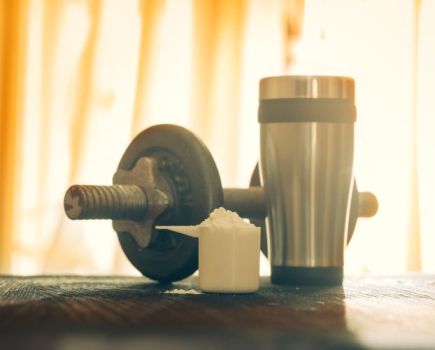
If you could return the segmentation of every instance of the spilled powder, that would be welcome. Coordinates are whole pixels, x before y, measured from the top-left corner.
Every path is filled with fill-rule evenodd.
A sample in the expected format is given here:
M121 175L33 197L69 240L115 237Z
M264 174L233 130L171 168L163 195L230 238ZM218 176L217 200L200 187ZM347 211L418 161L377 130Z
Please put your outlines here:
M217 227L228 226L235 227L233 226L240 227L254 227L256 226L247 222L243 219L236 213L226 209L222 207L216 209L211 213L207 219L206 219L200 224L196 227Z
M183 295L190 295L201 294L203 293L199 291L194 289L184 290L186 289L174 289L172 290L168 290L164 292L164 294L168 294Z

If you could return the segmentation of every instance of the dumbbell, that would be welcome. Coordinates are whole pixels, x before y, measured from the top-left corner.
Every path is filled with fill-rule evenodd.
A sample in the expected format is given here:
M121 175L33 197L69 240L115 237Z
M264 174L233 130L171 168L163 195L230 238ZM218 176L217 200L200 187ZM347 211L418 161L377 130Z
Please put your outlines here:
M267 244L265 226L266 209L265 202L265 194L260 184L258 166L254 169L249 188L222 188L219 173L213 158L205 144L190 131L179 126L166 124L153 126L141 132L128 146L120 161L111 186L73 185L67 190L64 200L65 214L72 220L91 219L111 219L122 249L129 260L145 277L162 282L171 282L185 278L195 272L198 266L198 240L166 230L156 230L155 225L196 225L206 218L216 208L221 206L238 213L241 217L248 218L262 228L262 250L267 256ZM351 204L348 240L351 239L358 217L371 217L377 212L377 201L375 196L368 192L359 192L354 184Z

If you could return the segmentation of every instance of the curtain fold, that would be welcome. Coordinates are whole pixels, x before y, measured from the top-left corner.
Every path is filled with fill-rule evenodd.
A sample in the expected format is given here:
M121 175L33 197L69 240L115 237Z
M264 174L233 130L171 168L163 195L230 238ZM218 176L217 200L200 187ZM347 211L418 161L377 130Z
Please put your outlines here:
M28 4L26 0L17 0L15 1L0 1L0 8L0 177L0 272L6 272L10 270L12 241L13 233L16 229L16 220L19 220L19 205L17 193L18 189L20 172L20 150L18 141L21 135L21 128L22 124L21 117L23 108L22 104L25 67L25 46L26 40L25 33L27 24Z
M69 181L72 182L76 180L79 171L82 155L87 150L84 150L87 125L90 118L89 115L92 106L94 86L93 85L93 78L98 46L98 39L101 23L102 10L103 0L93 0L86 3L87 9L90 19L90 26L87 39L85 43L83 51L79 61L78 70L78 81L76 89L76 94L74 108L71 123L71 141L70 172Z
M98 45L98 39L101 22L103 0L88 0L82 3L89 17L89 26L86 39L75 66L76 73L74 81L75 89L71 92L72 108L69 116L65 116L65 122L69 121L69 140L70 146L68 183L75 183L81 168L86 145L87 132L91 118L94 94L94 75ZM60 46L62 21L69 2L45 0L43 6L43 49L42 72L41 111L42 124L48 127L42 128L40 159L40 174L38 190L40 198L44 198L44 193L49 192L49 172L53 170L48 166L53 145L51 134L57 130L50 130L57 111L52 102L56 97L56 70L57 62L62 56L62 51ZM44 269L48 269L52 265L60 265L65 256L64 249L58 249L63 244L61 240L66 218L60 215L57 225L52 226L51 238L44 250ZM38 216L39 220L38 231L48 230L44 224L44 212L47 206L42 206Z
M410 181L409 186L410 192L409 215L409 219L407 237L407 269L410 271L420 271L422 266L421 251L421 239L420 210L418 164L418 99L419 61L419 48L420 22L421 4L420 0L414 0L413 5L413 42L412 48L413 54L412 64L413 76L411 96L412 100L412 116L410 126Z
M143 0L139 2L138 10L141 23L140 38L139 55L137 71L137 77L135 89L135 95L134 108L132 118L132 128L131 134L133 138L141 129L146 122L146 112L149 99L149 90L151 86L150 82L153 59L153 49L155 42L156 33L158 29L159 19L162 13L164 5L164 0Z
M244 31L247 12L247 2L243 0L212 0L208 1L194 0L193 5L193 54L191 116L194 122L194 126L208 142L216 159L219 164L226 163L227 172L221 174L224 184L231 183L231 179L235 179L236 163L237 136L240 131L238 122L241 81L244 39Z

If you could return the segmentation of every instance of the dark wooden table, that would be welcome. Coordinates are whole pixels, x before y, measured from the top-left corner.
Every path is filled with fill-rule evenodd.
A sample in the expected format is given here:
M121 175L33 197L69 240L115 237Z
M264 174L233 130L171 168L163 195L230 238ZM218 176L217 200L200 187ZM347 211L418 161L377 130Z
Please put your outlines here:
M82 277L76 276L0 277L0 349L5 349L13 345L17 348L48 349L141 349L145 348L158 349L259 349L299 348L303 349L356 348L435 348L435 275L421 275L417 274L397 277L347 277L343 286L334 288L283 287L270 285L268 279L264 277L259 293L245 295L203 294L190 294L188 290L195 288L196 280L191 279L172 285L158 285L142 278L122 277Z

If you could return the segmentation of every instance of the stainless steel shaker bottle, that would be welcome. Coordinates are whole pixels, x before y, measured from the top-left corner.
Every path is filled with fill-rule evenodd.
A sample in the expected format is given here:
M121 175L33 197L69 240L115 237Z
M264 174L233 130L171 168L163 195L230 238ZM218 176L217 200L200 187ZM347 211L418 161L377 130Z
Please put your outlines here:
M327 76L279 76L265 78L260 81L260 99L259 112L261 151L260 167L262 184L266 193L269 257L272 267L272 283L283 284L341 284L343 277L344 251L347 240L350 206L353 182L354 123L356 119L356 112L354 104L354 82L352 78Z

